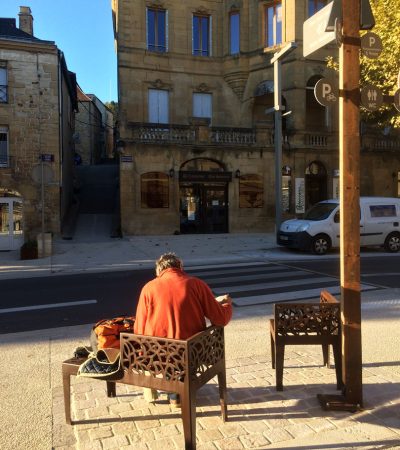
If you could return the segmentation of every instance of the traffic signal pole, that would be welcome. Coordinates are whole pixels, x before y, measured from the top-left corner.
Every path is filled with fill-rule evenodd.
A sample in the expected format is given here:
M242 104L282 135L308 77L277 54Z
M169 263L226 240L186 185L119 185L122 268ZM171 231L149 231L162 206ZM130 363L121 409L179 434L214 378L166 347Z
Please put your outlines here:
M362 362L361 339L361 306L360 283L360 208L359 204L360 190L360 137L359 133L360 73L359 51L360 47L360 0L347 0L342 3L342 33L339 60L339 81L340 165L340 259L342 346L342 365L343 395L318 395L319 401L324 409L356 411L362 407Z

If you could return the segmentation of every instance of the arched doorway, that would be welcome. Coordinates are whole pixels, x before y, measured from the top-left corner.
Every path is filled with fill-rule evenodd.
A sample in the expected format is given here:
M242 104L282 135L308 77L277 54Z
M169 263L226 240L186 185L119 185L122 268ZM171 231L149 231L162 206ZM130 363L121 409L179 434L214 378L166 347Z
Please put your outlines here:
M227 172L224 165L218 161L206 158L196 158L185 162L181 167L179 172L180 190L180 231L183 233L224 233L228 232L228 184L232 178L231 172Z
M324 166L321 162L317 161L312 161L306 169L305 176L306 208L308 208L320 201L327 199L327 174L326 170Z
M15 250L20 248L24 241L22 219L23 218L22 211L22 207L23 203L20 195L18 192L0 188L0 250Z

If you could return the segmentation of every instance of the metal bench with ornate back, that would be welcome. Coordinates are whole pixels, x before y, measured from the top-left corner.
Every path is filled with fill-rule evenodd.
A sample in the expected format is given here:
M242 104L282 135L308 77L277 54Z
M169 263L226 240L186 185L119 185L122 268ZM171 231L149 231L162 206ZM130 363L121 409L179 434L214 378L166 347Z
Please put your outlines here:
M196 448L196 394L198 389L216 376L218 378L220 402L223 422L227 419L225 355L224 342L224 331L222 327L211 326L204 331L197 334L186 340L180 340L152 337L127 333L121 333L120 349L121 361L124 373L123 378L117 381L107 381L107 396L116 397L116 383L120 383L178 393L181 397L183 427L186 450ZM62 368L63 378L65 412L67 424L71 424L70 397L71 393L70 382L70 375L76 375L79 367L84 359L73 358L63 362Z
M342 389L341 358L341 331L340 302L327 291L322 291L320 297L320 303L278 303L274 305L274 318L270 320L271 355L272 359L272 368L276 370L276 389L279 391L283 390L283 382L284 350L286 345L321 345L323 353L323 362L325 366L329 367L329 345L332 345L335 364L337 383L337 389Z

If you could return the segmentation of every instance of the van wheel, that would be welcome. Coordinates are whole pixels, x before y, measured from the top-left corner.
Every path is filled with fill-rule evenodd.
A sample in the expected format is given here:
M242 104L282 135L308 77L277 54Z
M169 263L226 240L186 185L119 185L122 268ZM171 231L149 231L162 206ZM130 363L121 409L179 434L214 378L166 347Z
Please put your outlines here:
M331 247L331 241L329 237L325 235L321 234L314 237L311 243L311 252L317 255L323 255L327 253L327 252Z
M399 251L400 249L400 234L398 233L392 233L387 236L387 237L384 244L384 248L389 252L390 252L394 253Z

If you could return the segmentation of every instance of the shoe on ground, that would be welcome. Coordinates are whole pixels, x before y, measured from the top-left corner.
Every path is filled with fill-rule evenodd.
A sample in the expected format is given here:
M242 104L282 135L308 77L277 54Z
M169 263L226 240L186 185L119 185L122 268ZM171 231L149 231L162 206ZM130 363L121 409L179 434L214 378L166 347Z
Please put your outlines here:
M144 398L148 403L154 403L158 398L158 392L159 391L148 388L144 388L143 390Z
M181 405L180 400L172 399L169 400L169 401L171 408L176 409L181 408Z

